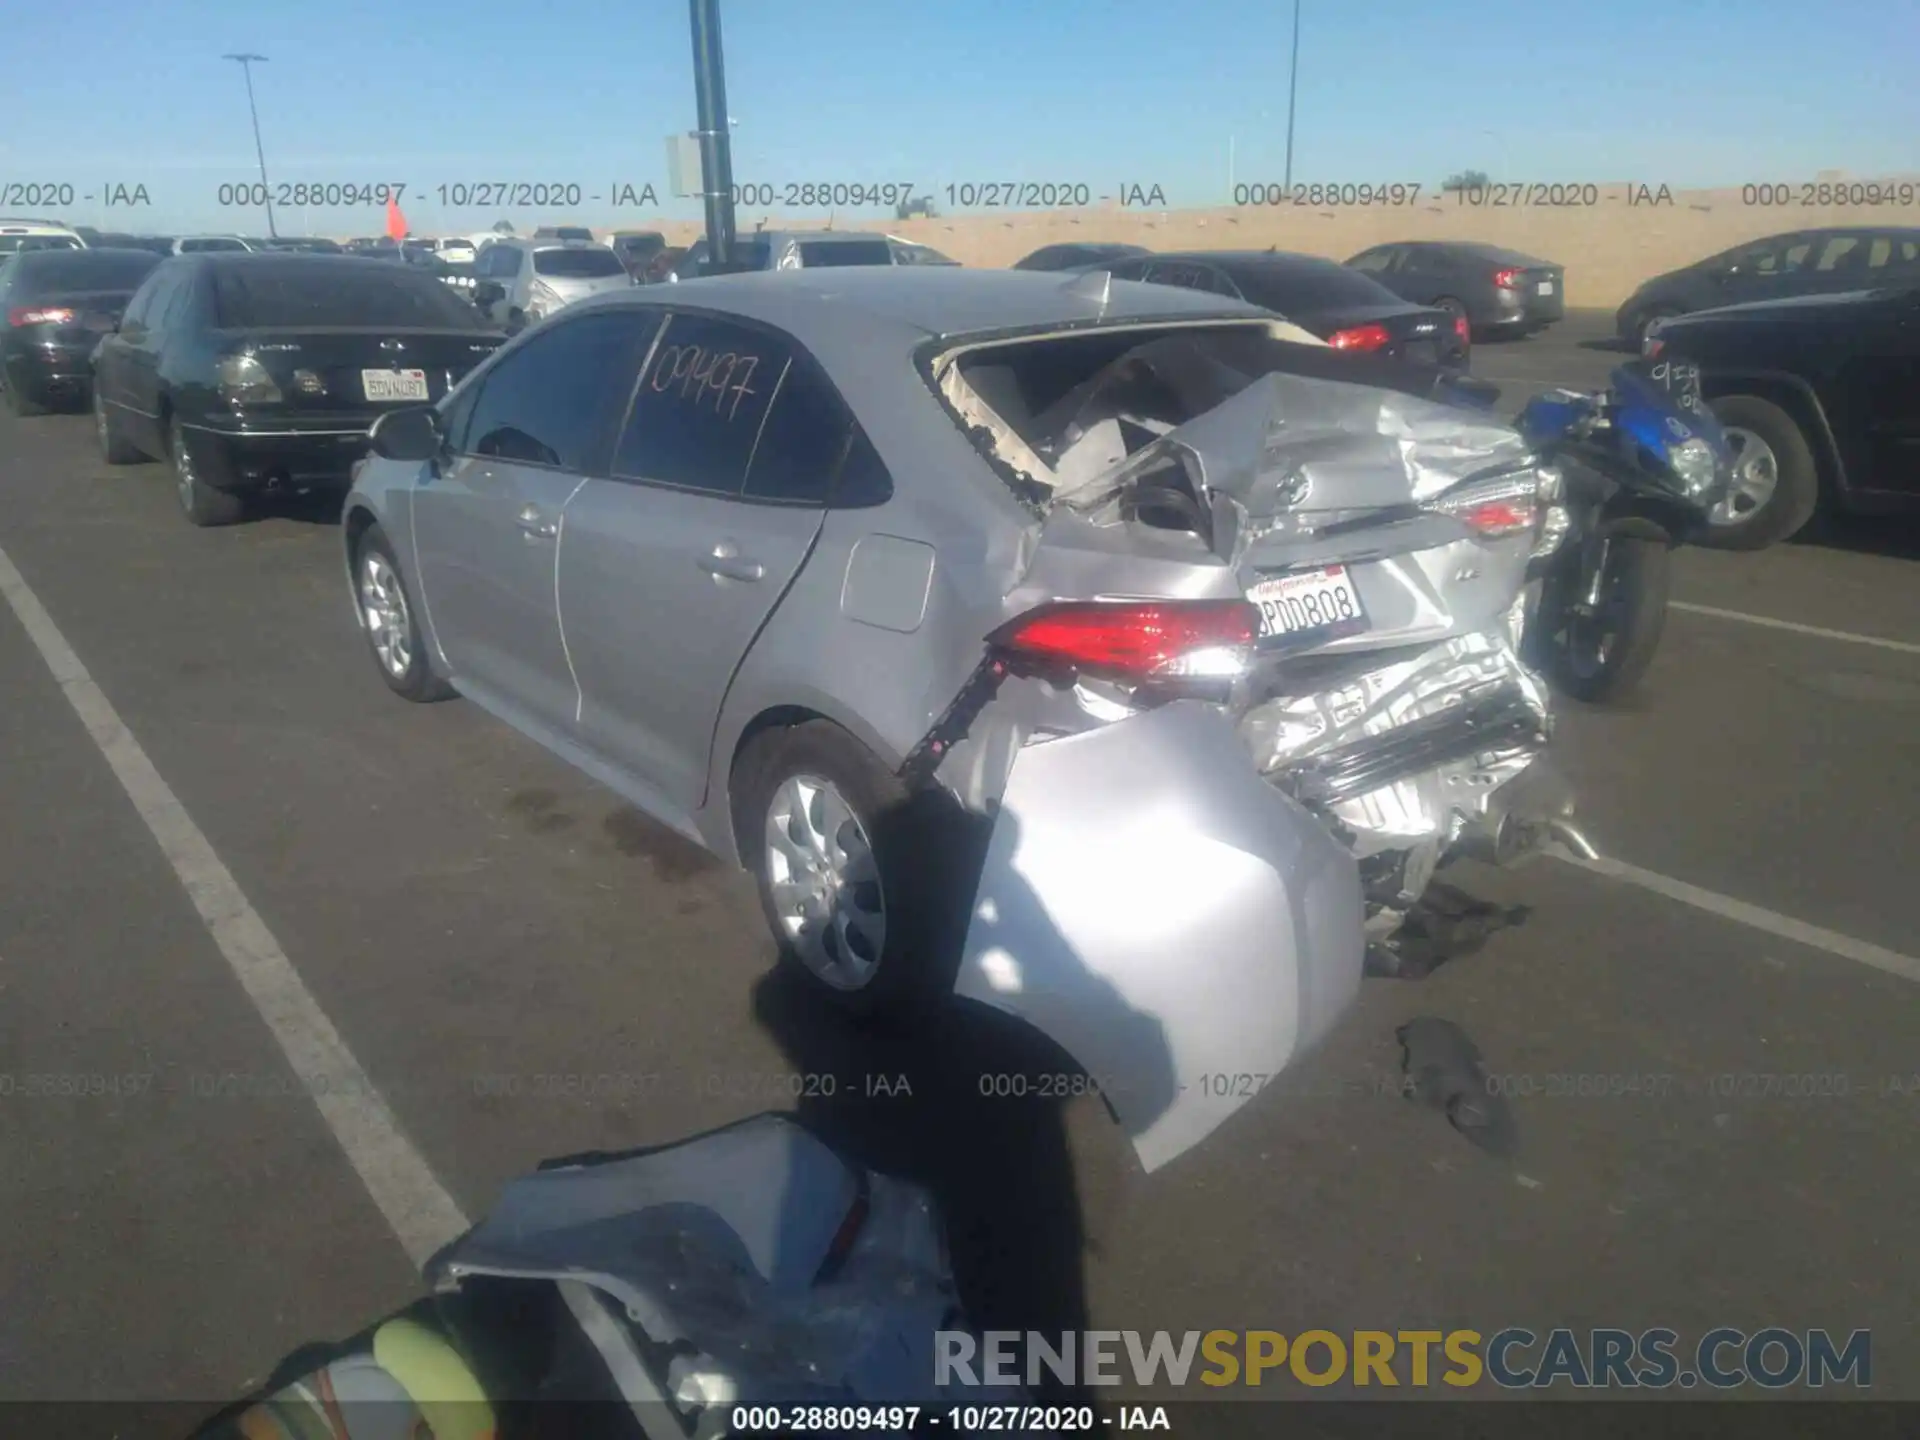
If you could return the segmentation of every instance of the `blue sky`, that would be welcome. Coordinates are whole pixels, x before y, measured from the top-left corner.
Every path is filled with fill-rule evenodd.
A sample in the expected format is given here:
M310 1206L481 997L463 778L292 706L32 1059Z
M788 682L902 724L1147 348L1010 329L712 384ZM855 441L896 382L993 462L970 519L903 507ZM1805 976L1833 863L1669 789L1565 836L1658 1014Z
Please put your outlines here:
M504 213L519 224L574 218L598 224L641 218L584 200L618 180L654 184L668 218L699 213L666 193L663 137L695 123L687 8L681 0L111 0L46 5L17 0L5 20L7 115L0 138L0 184L73 184L74 203L37 207L104 228L261 230L260 212L219 209L218 186L258 178L241 74L221 53L249 49L272 57L255 72L269 175L277 181L406 181L406 216L416 233L481 230ZM1435 183L1462 167L1520 179L1707 184L1920 170L1920 7L1892 0L1624 0L1574 7L1519 0L1303 0L1294 180ZM1238 181L1280 179L1284 162L1291 13L1289 0L806 0L723 0L737 180L914 183L943 201L947 183L1004 180L1086 183L1100 196L1125 183L1161 186L1170 205L1225 203L1231 154ZM437 186L487 180L580 183L579 211L446 210ZM282 231L378 232L383 211L282 213ZM151 209L106 211L80 198L116 181L147 186Z

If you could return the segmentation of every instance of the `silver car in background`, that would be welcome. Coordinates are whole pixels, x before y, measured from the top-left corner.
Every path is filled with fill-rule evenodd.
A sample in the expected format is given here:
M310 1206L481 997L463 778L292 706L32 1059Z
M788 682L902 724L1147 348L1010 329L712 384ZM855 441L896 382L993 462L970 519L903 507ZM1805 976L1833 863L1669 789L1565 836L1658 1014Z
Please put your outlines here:
M1387 929L1441 858L1505 831L1495 798L1546 744L1546 700L1511 650L1522 577L1542 524L1541 477L1514 431L1427 401L1316 375L1336 353L1275 316L1198 292L1047 274L912 266L718 277L586 301L507 346L439 406L384 416L345 509L345 557L355 609L387 686L414 701L461 693L682 834L751 871L781 953L828 996L867 1012L958 994L1025 1019L1093 1076L1150 1170L1195 1144L1331 1027L1359 987L1370 916Z
M763 230L735 237L735 262L746 271L909 265L958 266L957 262L930 247L879 232L814 230L796 231ZM694 241L669 274L674 281L701 278L706 272L708 248L705 236Z
M467 287L477 306L495 323L511 333L540 320L577 301L612 290L628 289L634 282L612 248L587 240L504 237L487 242L473 262L471 287Z

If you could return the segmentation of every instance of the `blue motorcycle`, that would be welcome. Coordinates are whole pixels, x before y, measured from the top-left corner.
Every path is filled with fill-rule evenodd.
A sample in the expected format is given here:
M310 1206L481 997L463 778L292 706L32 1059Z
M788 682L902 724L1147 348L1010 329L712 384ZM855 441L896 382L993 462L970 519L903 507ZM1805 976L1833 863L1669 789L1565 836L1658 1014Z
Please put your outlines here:
M1685 362L1633 362L1614 369L1608 390L1591 395L1561 390L1532 398L1514 424L1562 478L1549 529L1529 569L1529 581L1537 581L1522 643L1526 659L1561 691L1584 702L1601 703L1624 694L1643 677L1658 647L1666 616L1672 549L1697 539L1731 480L1731 452L1725 435L1700 398L1699 371Z

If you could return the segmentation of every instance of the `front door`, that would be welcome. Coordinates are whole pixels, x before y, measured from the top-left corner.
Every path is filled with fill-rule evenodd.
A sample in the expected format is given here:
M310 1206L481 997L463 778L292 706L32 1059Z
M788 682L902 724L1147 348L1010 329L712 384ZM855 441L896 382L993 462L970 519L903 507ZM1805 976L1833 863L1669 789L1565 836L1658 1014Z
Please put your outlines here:
M1855 490L1892 493L1908 497L1920 495L1920 288L1888 293L1860 317L1858 328L1835 342L1844 357L1828 403L1834 408L1832 419L1845 453L1849 477Z
M810 552L822 522L828 489L848 442L852 421L836 393L788 337L725 318L676 311L647 363L610 467L611 478L591 481L571 504L559 580L561 610L582 692L582 735L589 747L655 794L662 821L682 825L702 805L715 720L737 667Z
M623 310L584 315L545 331L502 357L480 380L471 410L448 437L453 454L425 473L412 494L416 567L427 617L456 684L471 698L531 734L568 737L578 716L578 690L569 665L555 598L555 579L566 505L604 454L612 423L631 385L637 344L647 325L646 312Z

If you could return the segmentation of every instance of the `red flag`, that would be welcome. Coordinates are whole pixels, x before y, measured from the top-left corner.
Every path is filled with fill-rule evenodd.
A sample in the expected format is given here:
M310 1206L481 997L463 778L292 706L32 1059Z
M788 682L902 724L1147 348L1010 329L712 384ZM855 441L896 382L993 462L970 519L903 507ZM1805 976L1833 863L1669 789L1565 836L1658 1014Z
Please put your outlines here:
M397 242L403 240L408 232L407 222L397 203L397 198L390 195L387 202L386 235Z

